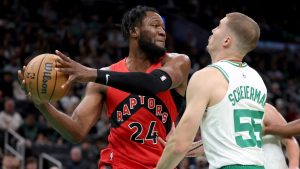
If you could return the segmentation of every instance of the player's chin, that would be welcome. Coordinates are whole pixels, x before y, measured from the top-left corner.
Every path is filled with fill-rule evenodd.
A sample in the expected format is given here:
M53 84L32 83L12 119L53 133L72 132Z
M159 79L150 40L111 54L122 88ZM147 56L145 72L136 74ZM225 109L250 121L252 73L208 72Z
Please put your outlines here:
M158 47L163 48L165 48L165 42L163 41L156 41L155 43Z

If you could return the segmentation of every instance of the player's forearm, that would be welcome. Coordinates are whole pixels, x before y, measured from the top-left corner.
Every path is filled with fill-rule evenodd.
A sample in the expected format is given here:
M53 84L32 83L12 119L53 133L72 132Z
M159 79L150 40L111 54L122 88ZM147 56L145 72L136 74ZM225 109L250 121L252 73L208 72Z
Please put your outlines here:
M35 104L36 108L40 110L40 111L51 125L54 129L58 132L66 139L72 142L78 142L83 139L83 135L81 132L80 128L74 120L69 116L57 110L55 107L48 103L45 103L41 104Z
M288 136L292 136L299 135L300 133L300 119L296 119L298 120L295 120L291 122L288 123L285 128Z
M288 157L289 163L289 168L292 169L292 168L294 169L298 168L299 164L299 146L295 138L293 137L291 138L284 138L283 141L285 143Z
M291 136L298 135L300 134L300 121L296 120L296 121L292 123L288 123L288 124L284 126L274 125L269 126L265 128L265 132L266 134L270 134L279 135L283 137L287 137Z
M101 70L97 70L97 78L95 82L98 83L113 87L123 91L135 94L148 95L154 95L158 93L159 92L167 90L171 87L172 83L172 81L169 75L165 72L159 69L156 69L150 73L138 72L118 72Z

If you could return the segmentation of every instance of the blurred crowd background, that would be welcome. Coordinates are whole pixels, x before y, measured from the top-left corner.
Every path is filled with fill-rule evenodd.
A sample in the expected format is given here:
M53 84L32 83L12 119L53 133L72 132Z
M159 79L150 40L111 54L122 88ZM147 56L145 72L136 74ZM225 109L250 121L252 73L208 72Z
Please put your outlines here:
M64 163L64 169L92 169L97 168L97 161L99 157L99 150L107 145L107 136L110 127L104 111L102 117L90 132L88 137L81 144L73 144L65 140L47 123L45 119L26 98L25 94L20 88L17 78L17 71L33 57L42 53L54 53L56 48L82 64L92 67L99 68L107 66L128 55L127 41L122 36L120 29L120 23L124 12L138 4L152 6L157 8L165 21L167 34L167 48L169 52L186 53L192 61L192 68L190 74L210 64L210 58L206 52L205 47L211 31L228 12L238 11L247 14L258 22L261 28L261 39L257 49L249 54L245 61L251 66L257 69L267 85L268 91L268 102L274 105L282 114L287 121L291 121L300 117L300 84L298 72L300 72L300 27L294 17L299 15L299 9L294 1L279 1L272 4L263 4L258 0L233 0L228 2L220 0L205 1L201 0L151 0L147 1L105 0L74 0L70 1L48 0L41 1L37 0L0 0L0 158L3 164L11 159L10 164L14 163L18 164L18 160L13 161L11 155L4 153L4 132L11 128L26 139L26 148L25 164L27 169L35 169L38 163L38 154L46 152ZM58 102L54 103L59 109L70 115L83 96L85 84L74 84L70 93ZM204 169L208 167L205 157L185 159L180 163L180 169Z

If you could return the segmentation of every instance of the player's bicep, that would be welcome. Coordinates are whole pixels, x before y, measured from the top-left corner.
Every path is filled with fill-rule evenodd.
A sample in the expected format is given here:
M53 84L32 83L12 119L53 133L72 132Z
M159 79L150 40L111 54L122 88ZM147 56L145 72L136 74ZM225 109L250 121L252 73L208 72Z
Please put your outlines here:
M196 72L191 78L188 84L186 95L186 111L189 112L196 112L198 113L193 115L196 116L202 119L202 117L205 111L209 101L210 95L209 91L207 87L210 87L206 85L207 78L206 80L205 76L207 76L202 72Z
M189 82L187 89L186 99L186 108L184 113L177 127L182 126L182 130L181 133L182 137L190 138L195 137L196 132L199 128L201 122L205 111L209 101L209 90L206 90L206 86L202 85L202 81L204 80L203 74L198 72L197 71L192 77ZM190 132L184 132L187 128Z
M79 123L79 124L82 128L84 132L85 133L89 132L90 128L96 123L99 118L101 114L103 102L103 95L101 92L103 85L101 85L93 83L89 83L87 86L85 95L83 99L72 114L72 119Z
M166 62L160 69L167 73L170 77L172 81L172 84L171 88L175 88L177 87L184 82L185 82L188 77L191 65L190 60L187 55L179 55L175 57Z

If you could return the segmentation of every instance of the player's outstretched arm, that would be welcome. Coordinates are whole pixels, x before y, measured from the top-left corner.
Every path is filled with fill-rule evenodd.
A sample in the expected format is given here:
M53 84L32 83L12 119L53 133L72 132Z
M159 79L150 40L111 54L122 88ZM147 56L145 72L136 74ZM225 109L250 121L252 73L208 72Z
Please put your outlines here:
M139 72L116 72L104 70L89 68L78 63L56 50L56 54L61 57L57 61L60 66L56 69L59 71L69 75L69 78L65 85L70 85L73 81L82 82L94 82L102 84L116 88L130 93L148 95L153 95L159 92L167 90L171 88L175 88L182 84L182 83L186 83L188 76L190 68L190 62L189 58L185 55L175 54L170 54L170 57L167 58L163 66L159 69L157 69L149 73Z
M300 135L300 119L297 119L283 126L279 125L271 125L265 128L264 131L265 134L272 134L279 135L283 137L287 137L291 136Z
M30 92L28 98L33 101L34 105L37 107L54 129L62 135L66 139L73 142L78 142L82 140L86 135L90 129L96 122L99 119L102 108L102 94L98 91L102 90L100 84L91 83L87 85L86 93L84 98L78 106L73 113L71 117L64 113L59 111L53 106L49 103L45 103L34 100L30 97ZM18 73L19 80L21 84L22 89L25 90L26 83L23 76L23 71L19 70ZM22 69L25 70L25 67Z

